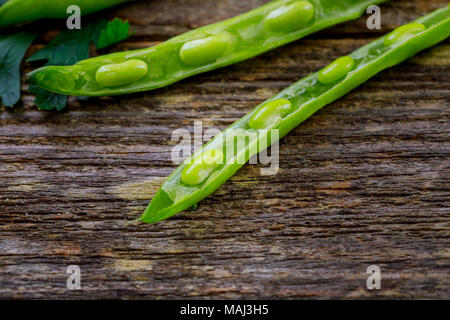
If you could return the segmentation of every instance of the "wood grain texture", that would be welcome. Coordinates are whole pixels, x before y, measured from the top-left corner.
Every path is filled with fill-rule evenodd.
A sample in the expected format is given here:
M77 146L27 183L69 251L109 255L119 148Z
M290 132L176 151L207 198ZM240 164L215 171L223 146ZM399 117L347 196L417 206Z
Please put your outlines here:
M383 31L366 30L364 18L332 28L245 62L188 79L164 89L121 97L91 99L81 102L71 97L69 108L62 113L38 112L24 82L22 103L13 109L0 108L0 298L122 298L162 299L167 298L266 298L279 299L310 298L431 298L450 299L450 134L450 45L448 41L380 74L350 94L320 111L282 140L280 148L280 172L274 176L260 176L258 165L247 165L213 195L201 202L196 211L183 213L156 225L135 225L127 223L138 217L162 182L176 167L170 160L172 130L192 127L195 120L202 120L205 128L225 128L255 106L300 78L400 25L447 4L444 0L395 1L382 5ZM113 51L146 47L188 30L242 13L266 2L262 0L149 0L108 10L108 15L129 19L136 32L134 37L115 47ZM382 272L382 289L374 292L365 289L367 266L378 264ZM78 264L82 272L82 289L73 291L66 289L66 266ZM34 51L56 34L56 28L43 36L30 52ZM25 65L26 72L36 65Z

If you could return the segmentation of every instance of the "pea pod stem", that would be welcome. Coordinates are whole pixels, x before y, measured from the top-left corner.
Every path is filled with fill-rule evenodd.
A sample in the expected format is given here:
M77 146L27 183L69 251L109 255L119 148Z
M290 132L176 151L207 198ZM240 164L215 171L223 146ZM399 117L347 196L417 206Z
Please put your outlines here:
M244 164L230 162L232 158L244 154L246 161L258 151L250 151L251 146L262 144L265 148L264 142L268 137L267 132L259 135L247 145L245 149L238 150L238 154L225 156L226 160L225 164L219 167L200 183L196 186L184 184L181 180L181 174L189 164L191 160L209 150L223 150L227 132L238 129L249 131L253 122L259 128L260 123L267 123L261 120L261 115L273 109L276 114L272 124L265 125L267 129L278 129L280 139L324 106L338 99L383 70L400 63L419 52L444 40L450 35L450 8L446 7L433 12L419 19L414 23L423 25L424 29L420 32L408 32L412 27L403 28L408 35L404 34L398 36L396 41L385 43L386 39L390 39L400 28L389 34L349 54L347 60L353 60L351 70L347 70L349 64L344 63L342 67L346 74L334 79L334 82L320 81L320 75L326 68L299 81L260 105L241 119L236 122L217 136L175 170L168 178L157 193L139 220L148 223L153 223L167 218L192 206L212 193L235 173ZM284 101L289 101L293 107L281 109L276 106L288 104ZM264 119L271 119L269 114ZM271 138L268 144L273 143Z
M67 9L70 5L75 5L79 6L83 15L93 13L116 5L125 2L133 0L10 0L0 7L0 28L21 23L30 22L41 19L51 18L56 19L68 18Z
M62 94L81 96L105 96L125 94L150 90L166 86L191 76L233 64L253 57L318 31L342 22L358 18L364 13L368 6L381 3L388 0L276 0L240 16L200 28L175 37L163 43L149 48L106 55L82 61L72 66L48 66L35 70L28 75L30 82L47 90ZM96 73L101 67L119 64L131 59L141 60L148 65L148 73L143 77L125 84L118 76L116 85L97 82ZM68 80L61 83L60 78L67 78Z

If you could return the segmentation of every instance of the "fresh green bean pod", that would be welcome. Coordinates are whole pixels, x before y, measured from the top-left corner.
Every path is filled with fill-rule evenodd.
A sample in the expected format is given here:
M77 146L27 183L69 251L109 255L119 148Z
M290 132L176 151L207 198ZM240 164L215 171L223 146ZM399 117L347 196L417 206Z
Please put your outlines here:
M279 138L284 136L293 129L323 107L348 93L381 71L404 61L415 54L444 40L450 35L450 8L446 7L418 19L415 23L423 26L422 31L396 37L397 41L385 41L402 30L407 33L411 29L402 27L387 35L363 47L348 55L347 62L350 58L353 62L350 71L346 62L341 66L346 74L335 78L334 82L320 82L319 77L324 69L299 81L260 105L221 133L188 159L172 173L154 197L142 216L140 220L147 223L153 223L167 218L192 206L212 193L235 173L244 164L231 161L239 157L244 157L245 162L257 152L254 145L264 145L268 135L264 133L255 137L235 153L225 154L225 163L208 172L209 176L200 178L197 185L183 183L182 175L191 160L210 150L227 150L224 145L228 132L239 129L248 132L256 128L279 129ZM194 181L195 176L190 179Z
M188 77L232 64L255 56L336 24L360 17L370 5L381 3L388 0L276 0L237 17L197 29L175 37L163 43L146 49L110 54L82 61L72 66L47 66L36 70L28 75L31 83L53 92L69 95L84 96L102 96L117 95L150 90L163 87ZM97 81L96 74L101 67L124 63L130 59L138 59L148 64L148 72L144 77L125 83L117 76L117 83L106 85ZM68 81L59 81L64 77Z
M41 19L51 18L54 19L63 19L68 17L67 8L72 5L76 5L79 6L83 15L94 13L130 0L10 0L0 7L0 28L21 23L30 22Z

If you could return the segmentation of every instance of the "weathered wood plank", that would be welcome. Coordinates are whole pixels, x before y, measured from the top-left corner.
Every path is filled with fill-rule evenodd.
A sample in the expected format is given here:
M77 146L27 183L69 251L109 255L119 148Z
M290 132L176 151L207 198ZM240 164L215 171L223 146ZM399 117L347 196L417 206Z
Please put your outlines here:
M195 212L187 212L155 225L135 225L127 223L139 215L164 179L176 167L170 160L172 131L179 128L192 129L194 120L202 120L205 128L225 128L259 103L298 79L399 25L446 4L443 0L393 1L382 6L383 30L374 32L366 29L364 19L344 24L237 65L189 79L164 89L121 97L92 99L80 102L72 98L69 108L61 113L39 112L33 105L25 84L23 102L13 110L0 109L0 298L375 298L450 298L449 206L450 154L450 53L448 41L399 66L384 72L342 99L325 108L282 140L280 148L280 172L274 176L259 176L259 166L247 165L212 196L202 201ZM134 49L157 43L184 31L244 12L268 1L208 0L151 0L111 10L107 14L129 19L136 30L135 36L112 50ZM380 265L382 272L382 290L375 292L365 290L366 268L372 264ZM65 270L68 264L78 264L82 271L82 291L67 291ZM52 29L32 51L56 34Z

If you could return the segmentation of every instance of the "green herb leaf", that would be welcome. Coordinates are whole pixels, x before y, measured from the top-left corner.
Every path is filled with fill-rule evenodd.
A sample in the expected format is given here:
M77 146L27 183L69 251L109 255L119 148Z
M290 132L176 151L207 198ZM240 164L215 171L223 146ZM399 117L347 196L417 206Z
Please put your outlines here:
M102 30L106 27L107 21L103 19L102 20L96 21L87 25L80 30L68 30L62 32L57 36L45 47L34 54L34 55L27 59L28 62L42 60L47 60L46 65L69 65L74 64L89 57L89 48L90 44L95 42Z
M97 47L98 49L102 49L109 46L124 40L130 36L129 32L130 26L128 21L124 21L118 18L116 18L109 22L106 28L102 31L98 40Z
M4 106L11 107L19 101L20 97L20 65L25 54L25 53L37 35L36 33L26 32L19 32L21 33L10 34L0 34L0 100Z
M35 103L40 110L55 110L59 111L65 108L67 103L67 96L65 95L56 94L41 88L35 85L30 85L29 92L36 95Z

